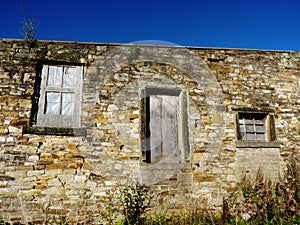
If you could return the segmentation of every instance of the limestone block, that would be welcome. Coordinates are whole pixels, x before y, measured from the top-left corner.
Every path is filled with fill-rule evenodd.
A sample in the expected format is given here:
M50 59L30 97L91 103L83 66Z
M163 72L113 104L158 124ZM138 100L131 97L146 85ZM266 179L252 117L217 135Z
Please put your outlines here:
M49 188L52 186L60 187L64 185L63 184L58 178L53 178L55 179L50 179L47 181L48 185L48 189Z
M58 196L62 197L64 193L65 193L63 188L61 187L60 187L54 186L56 187L52 187L42 190L41 193L43 195L51 196L56 197L54 196L60 197Z
M9 126L1 126L0 124L0 134L7 134L9 132L8 127Z
M30 162L34 162L34 163L38 162L39 158L39 156L37 155L32 155L28 157L28 159Z
M40 176L46 173L45 172L44 170L34 170L32 171L27 171L27 176L29 177L33 177Z
M54 177L60 174L62 174L62 169L48 169L50 170L45 170L45 176L51 177L54 176Z

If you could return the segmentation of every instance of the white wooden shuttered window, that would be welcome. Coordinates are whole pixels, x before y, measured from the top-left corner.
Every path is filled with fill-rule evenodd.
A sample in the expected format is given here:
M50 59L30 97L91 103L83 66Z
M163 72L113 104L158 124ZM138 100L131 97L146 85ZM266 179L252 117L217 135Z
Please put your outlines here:
M63 127L76 128L80 127L80 111L81 89L83 68L82 66L62 65L43 65L42 74L42 78L41 82L39 103L38 108L37 121L36 126L52 127Z
M167 163L181 163L183 160L188 158L189 149L188 138L187 112L186 92L178 90L152 89L147 89L145 94L148 95L144 98L144 102L145 124L144 129L146 141L146 145L144 147L145 162L150 163L162 162Z

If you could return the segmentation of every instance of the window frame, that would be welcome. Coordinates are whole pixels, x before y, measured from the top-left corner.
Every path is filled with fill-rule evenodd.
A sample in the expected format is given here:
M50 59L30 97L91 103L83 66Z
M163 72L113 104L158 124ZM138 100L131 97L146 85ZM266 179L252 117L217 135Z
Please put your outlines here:
M240 134L239 133L238 137L240 141L267 141L270 139L268 129L269 131L269 115L266 113L250 113L238 112L237 116L238 116L239 129L238 131Z
M85 127L81 127L81 107L82 91L84 71L84 64L80 63L57 62L49 61L38 61L36 68L36 78L34 86L34 92L32 96L32 105L30 118L30 122L29 126L23 126L23 134L51 135L66 136L87 136L87 131ZM45 103L44 98L46 94L41 92L44 91L42 84L44 85L46 73L45 74L46 69L50 66L73 66L80 67L81 71L78 80L78 85L76 89L77 93L75 97L75 101L76 109L74 109L77 119L75 124L71 126L62 126L59 124L43 124L39 122L39 113L45 111L44 106L41 107L41 104Z
M272 148L273 147L280 147L280 145L276 140L276 132L274 114L274 110L270 109L246 108L248 107L240 108L232 108L232 112L233 110L235 114L235 120L236 142L236 146L239 147L247 147L251 148L264 147L268 148L268 147ZM263 139L253 139L251 140L243 139L242 133L248 133L246 132L241 131L240 126L244 124L240 124L240 114L243 117L253 118L255 120L255 118L259 118L263 123L264 128L264 132L259 132L265 134L265 138ZM247 132L250 133L252 132Z

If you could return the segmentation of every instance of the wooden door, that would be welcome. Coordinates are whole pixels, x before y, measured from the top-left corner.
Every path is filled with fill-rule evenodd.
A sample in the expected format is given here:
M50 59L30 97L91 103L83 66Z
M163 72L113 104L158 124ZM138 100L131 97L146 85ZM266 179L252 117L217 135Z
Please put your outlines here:
M149 95L149 125L150 139L151 159L151 163L161 162L168 163L179 163L181 155L180 150L178 138L179 134L179 96L159 95Z

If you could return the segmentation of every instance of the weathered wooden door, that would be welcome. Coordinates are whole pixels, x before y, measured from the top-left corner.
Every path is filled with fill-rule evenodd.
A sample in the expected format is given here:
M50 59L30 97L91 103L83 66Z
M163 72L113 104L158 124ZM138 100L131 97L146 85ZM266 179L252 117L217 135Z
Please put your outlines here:
M149 122L150 144L151 154L150 158L152 163L160 162L169 163L179 163L181 155L180 151L179 142L179 95L149 95Z

